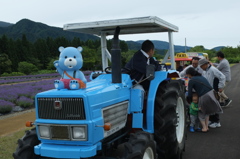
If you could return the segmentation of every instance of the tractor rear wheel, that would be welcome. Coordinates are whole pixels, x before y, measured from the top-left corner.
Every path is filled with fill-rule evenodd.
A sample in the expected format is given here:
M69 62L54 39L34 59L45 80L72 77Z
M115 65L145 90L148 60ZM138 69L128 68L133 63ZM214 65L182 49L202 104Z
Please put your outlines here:
M157 144L157 152L159 159L182 159L182 152L184 151L186 134L186 113L185 104L186 106L185 97L185 88L182 80L171 80L169 81L165 81L160 84L158 88L155 100L154 121L154 137Z
M147 132L141 131L138 132L133 134L132 133L128 142L124 144L125 148L125 153L123 158L126 159L155 159L157 158L156 151L156 143L155 143L153 135Z
M36 159L40 158L39 156L35 155L34 150L34 146L35 146L41 143L40 142L38 139L36 132L36 128L34 128L30 130L27 130L25 134L22 138L18 140L18 146L13 154L14 159Z

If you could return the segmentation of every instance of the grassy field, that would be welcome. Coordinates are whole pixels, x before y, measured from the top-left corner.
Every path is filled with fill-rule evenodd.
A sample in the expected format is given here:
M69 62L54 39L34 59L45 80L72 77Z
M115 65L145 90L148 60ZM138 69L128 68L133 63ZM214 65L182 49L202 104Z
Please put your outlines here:
M17 142L19 138L22 138L25 133L26 129L27 130L32 128L27 128L24 130L22 130L6 136L0 137L0 159L13 159L12 155L15 150L17 146Z

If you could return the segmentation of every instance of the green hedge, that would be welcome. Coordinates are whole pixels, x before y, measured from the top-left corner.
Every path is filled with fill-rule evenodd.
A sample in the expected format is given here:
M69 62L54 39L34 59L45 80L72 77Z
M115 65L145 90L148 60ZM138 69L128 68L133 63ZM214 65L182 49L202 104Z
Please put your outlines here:
M12 106L0 106L0 113L4 114L7 113L11 112L12 110Z
M236 58L228 58L229 63L239 63L240 62L240 58L238 57Z
M13 76L24 76L25 74L21 72L14 72L10 73L4 73L0 76L6 77Z

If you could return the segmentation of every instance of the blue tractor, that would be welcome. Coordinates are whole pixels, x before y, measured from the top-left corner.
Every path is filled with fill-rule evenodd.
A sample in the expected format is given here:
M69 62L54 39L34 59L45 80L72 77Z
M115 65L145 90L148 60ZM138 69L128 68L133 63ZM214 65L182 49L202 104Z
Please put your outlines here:
M18 146L12 157L16 159L53 158L78 159L86 158L91 159L99 158L106 159L121 158L130 159L180 159L185 148L186 130L186 116L185 88L184 81L179 78L179 74L174 68L174 50L172 40L172 32L179 31L177 27L157 17L143 17L139 18L123 19L85 23L69 24L64 26L64 30L93 34L101 36L102 59L103 70L108 67L108 60L112 62L111 71L104 72L96 74L92 74L93 80L87 83L85 89L70 90L68 89L55 89L39 93L35 97L36 120L32 123L35 127L27 131L25 135L18 141ZM162 70L154 72L150 67L144 80L150 80L149 90L146 90L147 95L144 95L142 90L133 88L132 80L129 75L121 72L121 54L119 44L118 34L152 33L153 32L168 32L169 38L169 51L166 56L170 56L172 61L171 69L162 68ZM106 35L114 35L111 55L106 48ZM119 156L112 154L119 146L123 149Z

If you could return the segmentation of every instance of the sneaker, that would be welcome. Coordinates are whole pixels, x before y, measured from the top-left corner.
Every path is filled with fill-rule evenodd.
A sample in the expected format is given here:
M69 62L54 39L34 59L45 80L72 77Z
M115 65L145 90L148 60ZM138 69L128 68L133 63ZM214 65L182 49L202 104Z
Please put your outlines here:
M216 123L216 127L218 128L221 127L220 121L219 123Z
M228 99L226 100L225 101L225 105L222 107L226 107L229 106L232 101L233 100Z
M189 132L190 131L191 132L195 132L194 127L190 126Z
M220 102L220 106L223 107L225 106L225 103L224 102Z
M216 128L216 124L218 123L212 123L208 125L210 128Z
M221 126L220 122L216 123L213 123L208 126L211 128L217 128L221 127Z

